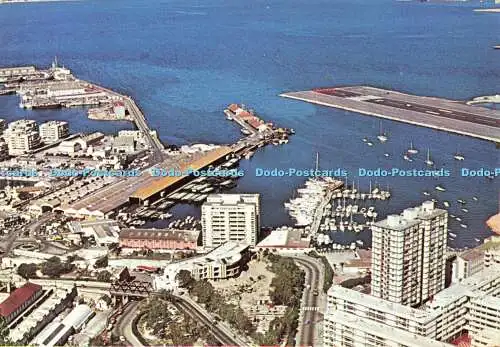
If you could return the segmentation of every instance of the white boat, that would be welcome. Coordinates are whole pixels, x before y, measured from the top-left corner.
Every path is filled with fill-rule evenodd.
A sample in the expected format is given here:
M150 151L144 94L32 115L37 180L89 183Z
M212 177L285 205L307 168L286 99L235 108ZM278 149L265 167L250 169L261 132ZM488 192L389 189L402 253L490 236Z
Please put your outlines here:
M443 204L444 206L448 208L449 206L450 208L450 203L448 201L444 201Z
M471 198L475 201L478 201L478 198L474 196Z
M452 218L453 218L457 217L453 214L448 215Z
M373 143L371 142L367 142L367 145L371 147L372 145L373 147Z
M391 155L388 153L384 153L384 154L385 157L389 157Z
M414 160L412 159L406 154L403 155L404 160L411 162Z
M462 211L466 213L469 211L467 208L461 208L461 212Z
M481 240L477 238L473 239L478 243L482 241Z
M443 187L439 185L438 185L434 188L437 190L443 192L447 190Z
M363 138L363 142L366 142L364 143L368 142L368 140L365 136L365 138Z
M385 143L388 139L388 138L385 132L383 132L382 127L382 122L380 122L380 132L378 136L377 137L377 138L381 143Z
M428 196L430 195L430 193L426 191L425 192L424 190L423 195Z
M428 149L427 152L427 156L425 162L428 166L430 166L434 165L434 162L431 160L430 155L430 149Z
M414 148L413 145L412 140L410 143L410 147L407 151L408 153L413 154L417 154L419 152L418 149Z
M456 236L456 234L449 232L449 235L453 238L457 237Z
M457 199L457 202L461 204L466 204L466 201L462 199Z
M456 220L460 222L463 220L459 217L455 217Z
M459 225L463 228L466 228L469 227L465 224L464 224Z
M454 156L454 159L459 161L463 161L465 159L463 155L457 152Z

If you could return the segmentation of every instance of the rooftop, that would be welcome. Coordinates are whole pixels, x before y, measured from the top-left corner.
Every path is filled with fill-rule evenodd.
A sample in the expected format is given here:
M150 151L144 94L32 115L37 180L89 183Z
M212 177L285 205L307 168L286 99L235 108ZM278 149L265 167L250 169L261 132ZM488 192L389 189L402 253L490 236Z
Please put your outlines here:
M168 240L190 242L197 242L199 231L191 230L165 229L122 229L119 238L122 239L141 239L164 240Z
M13 292L12 292L10 296L0 304L0 314L2 317L6 317L17 310L23 304L28 300L36 293L42 290L41 286L34 283L28 282Z

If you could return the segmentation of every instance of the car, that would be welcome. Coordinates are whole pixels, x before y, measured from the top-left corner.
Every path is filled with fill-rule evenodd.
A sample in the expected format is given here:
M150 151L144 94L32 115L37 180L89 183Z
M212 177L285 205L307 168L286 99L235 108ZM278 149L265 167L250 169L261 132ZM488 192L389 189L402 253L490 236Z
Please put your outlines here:
M319 295L319 293L317 289L316 288L313 292L314 297L315 296Z
M307 325L311 323L311 321L310 320L306 320L305 323Z

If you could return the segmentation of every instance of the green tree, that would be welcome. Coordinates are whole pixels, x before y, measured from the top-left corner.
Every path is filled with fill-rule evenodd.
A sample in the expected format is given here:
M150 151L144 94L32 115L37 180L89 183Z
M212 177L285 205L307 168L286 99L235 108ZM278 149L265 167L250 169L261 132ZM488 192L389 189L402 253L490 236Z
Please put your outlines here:
M210 301L215 292L214 288L213 287L207 280L202 280L200 281L196 281L192 287L190 291L190 293L198 298L198 302L206 304Z
M106 255L96 260L95 264L95 268L104 268L108 266L108 256Z
M7 345L11 345L11 342L9 336L9 330L8 325L4 317L0 317L0 345L3 346Z
M176 276L176 281L178 281L180 287L183 288L189 288L194 284L194 280L191 275L191 272L183 269L179 271Z
M23 263L18 267L17 272L19 275L26 279L35 278L37 277L36 273L37 269L37 265L32 263Z
M51 278L58 277L63 274L71 272L74 268L74 265L67 263L62 263L60 259L57 257L51 257L53 258L49 258L46 262L41 265L41 272L45 275L51 277Z

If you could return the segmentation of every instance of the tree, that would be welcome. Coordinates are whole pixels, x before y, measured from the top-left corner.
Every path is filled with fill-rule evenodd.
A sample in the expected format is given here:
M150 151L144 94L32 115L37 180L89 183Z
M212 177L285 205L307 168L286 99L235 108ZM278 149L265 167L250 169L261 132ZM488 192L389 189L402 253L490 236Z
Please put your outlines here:
M36 273L37 269L37 265L32 263L23 263L18 267L17 272L19 275L26 279L35 278L37 277Z
M111 280L112 275L111 272L104 270L105 271L100 271L97 276L97 280L103 282L110 282Z
M51 257L53 258L49 258L46 262L41 265L41 272L45 275L53 278L54 277L58 277L62 274L68 273L70 272L74 269L74 265L66 263L62 263L60 259L57 257Z
M191 275L190 271L184 269L179 271L176 276L176 281L178 281L180 287L183 288L191 288L191 287L193 284L194 280Z
M207 304L211 299L214 294L215 291L212 285L206 280L201 280L203 281L196 281L192 287L190 291L190 293L198 298L198 302Z
M95 268L104 268L108 266L108 256L106 255L96 260L95 264Z
M10 345L11 343L10 339L9 338L9 330L8 325L4 317L0 317L0 344L1 346Z

